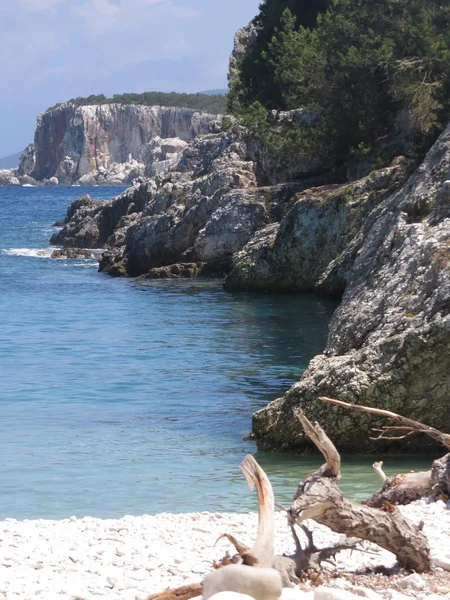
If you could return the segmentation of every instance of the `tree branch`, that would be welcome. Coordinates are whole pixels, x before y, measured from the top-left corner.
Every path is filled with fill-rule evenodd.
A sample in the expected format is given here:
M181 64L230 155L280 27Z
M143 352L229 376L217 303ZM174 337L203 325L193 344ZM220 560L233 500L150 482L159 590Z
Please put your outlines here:
M450 449L450 435L442 432L434 428L400 415L391 411L386 410L373 407L369 407L361 405L357 405L322 396L318 399L326 403L335 405L344 408L379 415L398 422L402 424L404 430L409 429L411 430L409 435L413 432L424 433L439 442L446 447ZM387 438L379 437L378 439L396 439L394 438ZM404 436L397 439L403 439L408 436ZM382 430L385 432L389 429L387 428Z

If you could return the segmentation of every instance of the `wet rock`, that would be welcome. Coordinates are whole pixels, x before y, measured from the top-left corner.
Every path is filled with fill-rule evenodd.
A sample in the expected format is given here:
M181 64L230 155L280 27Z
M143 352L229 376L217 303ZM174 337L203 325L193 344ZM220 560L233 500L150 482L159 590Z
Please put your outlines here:
M201 265L194 263L182 263L151 269L146 275L142 275L137 278L141 280L150 279L162 279L185 278L196 278L201 274L202 270Z
M95 254L91 251L86 249L85 250L76 248L69 248L65 249L58 249L53 251L51 255L51 259L88 259L95 258Z

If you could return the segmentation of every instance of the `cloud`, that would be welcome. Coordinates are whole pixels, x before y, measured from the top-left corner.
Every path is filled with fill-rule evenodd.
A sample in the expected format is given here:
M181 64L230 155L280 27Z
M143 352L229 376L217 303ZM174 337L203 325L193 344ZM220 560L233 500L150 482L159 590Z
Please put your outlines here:
M90 35L96 35L110 33L129 33L141 31L145 29L148 35L154 35L157 31L149 31L148 28L158 25L162 19L170 18L180 20L193 19L200 16L200 12L192 8L180 6L171 0L115 0L87 0L80 6L72 7L72 13L83 20L86 32ZM172 23L164 23L165 29L170 29Z
M61 4L67 0L18 0L18 6L21 11L28 13L50 13L55 12L56 7Z
M22 29L9 31L0 36L0 54L2 57L0 64L0 75L12 74L21 78L29 79L36 69L59 54L66 45L67 41L65 37L47 26L41 27L36 26L33 30Z
M119 5L111 3L107 0L89 0L82 5L72 7L72 13L83 20L87 32L93 34L100 34L114 29L117 24L121 9Z

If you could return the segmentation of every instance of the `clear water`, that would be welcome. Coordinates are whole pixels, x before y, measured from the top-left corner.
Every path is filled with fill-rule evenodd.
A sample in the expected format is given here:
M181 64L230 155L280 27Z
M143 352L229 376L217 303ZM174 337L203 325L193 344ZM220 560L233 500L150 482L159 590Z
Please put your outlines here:
M0 484L0 518L60 518L70 516L120 517L125 514L170 512L247 510L256 506L237 467L247 452L256 453L255 445L242 439L250 430L251 413L276 397L299 378L311 357L322 350L334 304L307 295L278 296L224 293L218 281L176 281L140 283L98 274L96 261L51 261L47 247L53 223L64 215L68 202L80 195L80 188L0 188L0 454L2 461ZM318 465L320 458L257 453L257 458L271 475L278 499L288 503L299 479ZM347 457L343 485L352 497L364 497L379 486L369 458ZM120 189L99 187L81 190L99 199L112 197Z

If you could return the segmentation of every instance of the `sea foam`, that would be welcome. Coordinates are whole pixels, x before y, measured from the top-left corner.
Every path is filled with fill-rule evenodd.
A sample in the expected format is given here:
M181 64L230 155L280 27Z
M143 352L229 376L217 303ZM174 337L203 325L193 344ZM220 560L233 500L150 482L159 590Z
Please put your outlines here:
M43 248L39 249L35 248L12 248L10 249L2 249L1 253L5 255L12 256L30 257L39 258L51 258L51 255L55 248Z

